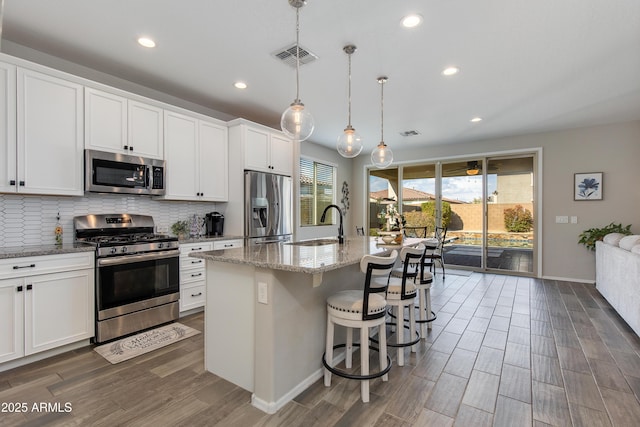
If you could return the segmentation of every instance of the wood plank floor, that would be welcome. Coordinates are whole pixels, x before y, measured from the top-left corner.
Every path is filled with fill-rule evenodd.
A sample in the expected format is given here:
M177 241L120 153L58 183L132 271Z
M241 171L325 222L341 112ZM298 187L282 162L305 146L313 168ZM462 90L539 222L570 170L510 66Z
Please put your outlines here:
M392 366L389 382L372 381L370 404L360 403L358 382L335 378L329 389L319 381L274 415L267 415L251 406L249 393L203 370L203 334L113 366L87 347L0 374L0 404L25 402L30 409L25 413L0 412L0 425L5 426L304 426L616 426L640 426L640 340L591 285L476 273L466 276L448 273L445 281L438 274L432 290L433 307L439 317L415 354L406 350L405 367ZM32 411L32 403L70 404L70 411ZM182 323L203 331L202 313L180 319ZM233 351L221 346L220 351Z

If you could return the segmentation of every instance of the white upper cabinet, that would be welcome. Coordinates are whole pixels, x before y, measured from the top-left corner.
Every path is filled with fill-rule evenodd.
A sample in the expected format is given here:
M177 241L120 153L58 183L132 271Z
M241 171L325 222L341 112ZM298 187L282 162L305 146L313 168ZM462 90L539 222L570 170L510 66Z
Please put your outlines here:
M127 98L111 93L88 87L85 90L85 147L91 149L133 155L157 159L163 159L164 150L163 121L163 109L158 107Z
M167 160L166 173L166 195L162 198L172 200L228 201L228 143L227 128L223 125L201 120L195 117L171 111L165 111L165 156Z
M32 194L83 195L83 86L51 75L35 71L17 68L17 112L16 165L15 177L9 179L9 183L14 192Z
M293 171L293 143L280 132L264 127L257 125L253 125L249 122L243 121L239 125L232 124L231 126L234 130L232 133L234 139L231 144L239 144L243 147L244 169L267 172L284 175L291 176ZM237 137L241 141L234 141Z
M17 176L16 169L17 154L16 153L16 67L10 64L0 63L0 181L0 192L15 192Z
M199 172L201 197L203 200L220 201L228 201L228 132L227 127L204 121L199 121Z
M140 156L159 159L163 159L164 146L163 125L163 109L132 100L128 100L128 144L129 152Z

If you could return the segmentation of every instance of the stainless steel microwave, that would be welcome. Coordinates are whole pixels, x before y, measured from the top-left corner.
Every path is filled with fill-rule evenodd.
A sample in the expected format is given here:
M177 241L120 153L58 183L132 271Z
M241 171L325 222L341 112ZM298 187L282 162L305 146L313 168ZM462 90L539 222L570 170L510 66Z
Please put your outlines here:
M165 161L135 156L91 150L85 150L85 191L89 192L155 195L165 195Z

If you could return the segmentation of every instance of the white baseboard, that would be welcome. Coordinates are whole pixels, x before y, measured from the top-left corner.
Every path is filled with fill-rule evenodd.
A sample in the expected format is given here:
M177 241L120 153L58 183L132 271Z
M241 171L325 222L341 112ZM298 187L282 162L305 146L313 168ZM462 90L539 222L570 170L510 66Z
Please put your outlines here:
M595 280L590 280L571 278L560 277L550 276L543 276L542 279L547 280L553 280L560 281L573 282L589 284L595 284Z
M259 398L254 394L252 394L251 399L252 406L257 408L268 414L274 414L288 403L294 398L308 388L318 380L324 376L324 366L313 373L289 391L275 402L268 402ZM334 361L336 365L345 359L346 354L343 350L342 352L334 354Z
M269 414L274 414L288 403L294 398L309 387L324 375L324 367L316 371L288 392L275 402L268 402L261 399L252 394L251 401L253 406Z

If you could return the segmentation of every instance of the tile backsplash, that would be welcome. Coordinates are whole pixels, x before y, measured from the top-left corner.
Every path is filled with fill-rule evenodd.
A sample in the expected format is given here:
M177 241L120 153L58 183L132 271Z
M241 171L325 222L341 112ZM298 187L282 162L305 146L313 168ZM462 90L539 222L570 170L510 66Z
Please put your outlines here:
M73 217L88 214L121 213L151 215L159 233L170 233L170 225L179 220L188 220L195 214L202 217L213 210L223 213L227 203L167 201L156 200L148 196L109 194L94 194L88 193L82 197L65 197L0 194L0 247L12 247L55 244L54 230L57 222L56 216L60 213L60 223L63 228L63 243L72 243L74 239L73 234Z

